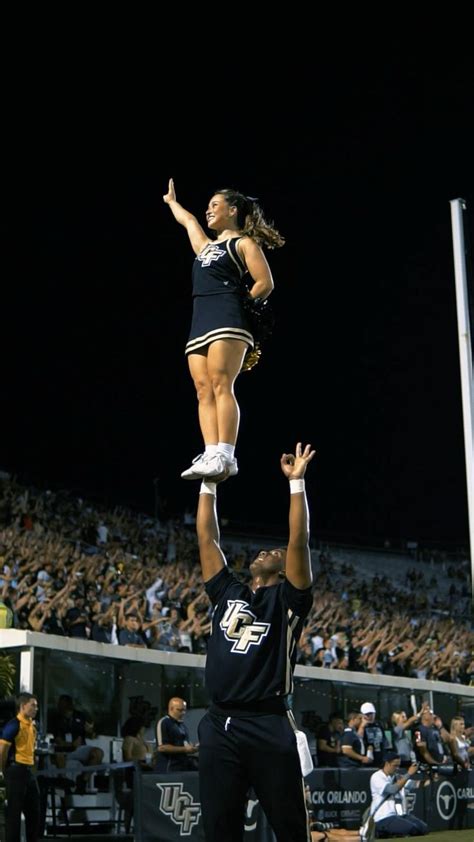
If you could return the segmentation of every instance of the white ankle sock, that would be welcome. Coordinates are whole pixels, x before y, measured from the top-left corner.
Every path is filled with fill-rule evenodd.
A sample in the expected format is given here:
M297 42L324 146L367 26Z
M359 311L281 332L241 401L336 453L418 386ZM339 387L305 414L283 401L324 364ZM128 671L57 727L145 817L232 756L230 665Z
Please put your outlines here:
M234 460L235 446L224 442L219 442L217 446L217 451L222 454L230 461Z
M211 458L216 454L218 448L218 444L208 444L206 445L205 446L205 454Z

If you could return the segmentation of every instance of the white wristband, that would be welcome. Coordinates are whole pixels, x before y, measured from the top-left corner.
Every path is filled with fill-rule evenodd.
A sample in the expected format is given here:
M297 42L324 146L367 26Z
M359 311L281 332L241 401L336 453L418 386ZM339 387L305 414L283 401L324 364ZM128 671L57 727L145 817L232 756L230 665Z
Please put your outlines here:
M200 494L208 494L216 496L216 489L217 485L215 482L207 481L203 480L201 484L200 490Z
M290 479L289 483L290 487L290 494L300 493L305 491L305 479Z

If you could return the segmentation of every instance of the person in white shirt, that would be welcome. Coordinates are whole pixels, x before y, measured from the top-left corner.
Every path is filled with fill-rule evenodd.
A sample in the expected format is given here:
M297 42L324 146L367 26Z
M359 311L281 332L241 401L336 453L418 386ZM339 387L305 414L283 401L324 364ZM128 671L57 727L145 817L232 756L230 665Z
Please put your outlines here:
M372 775L370 781L372 800L370 812L375 822L377 837L380 838L398 836L418 836L425 835L428 831L428 825L418 818L405 812L404 804L404 796L407 791L416 788L416 782L411 779L417 769L417 764L410 765L406 773L398 778L397 773L400 766L401 758L396 752L389 751L385 753L384 766Z

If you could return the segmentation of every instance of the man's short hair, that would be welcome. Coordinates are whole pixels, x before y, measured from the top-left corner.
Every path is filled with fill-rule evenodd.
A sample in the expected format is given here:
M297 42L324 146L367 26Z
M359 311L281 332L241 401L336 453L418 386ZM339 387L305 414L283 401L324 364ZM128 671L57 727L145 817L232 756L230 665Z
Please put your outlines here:
M37 696L28 692L21 692L16 698L16 708L17 712L20 711L21 707L26 704L32 699L36 699L37 701Z
M361 716L360 711L354 710L352 711L350 711L347 715L347 722L348 722L355 719L356 718Z

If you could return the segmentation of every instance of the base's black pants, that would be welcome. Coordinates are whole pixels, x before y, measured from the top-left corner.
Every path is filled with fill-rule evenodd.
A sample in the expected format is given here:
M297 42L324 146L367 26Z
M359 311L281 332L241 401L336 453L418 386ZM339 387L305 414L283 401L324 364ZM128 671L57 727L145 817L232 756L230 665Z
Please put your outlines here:
M256 715L229 717L208 712L199 724L199 768L200 796L205 834L207 842L241 842L243 835L247 792L252 787L279 842L306 842L310 839L308 818L304 795L304 787L294 731L287 714Z
M37 842L39 836L40 814L40 796L38 784L34 773L28 765L14 763L6 769L5 775L7 804L6 815L6 842L19 842L21 829L21 813L25 815L25 826L27 842Z

